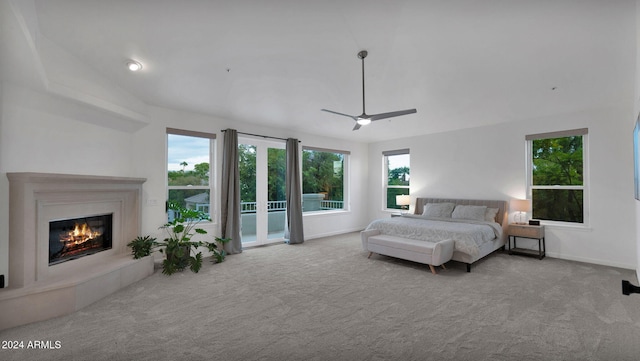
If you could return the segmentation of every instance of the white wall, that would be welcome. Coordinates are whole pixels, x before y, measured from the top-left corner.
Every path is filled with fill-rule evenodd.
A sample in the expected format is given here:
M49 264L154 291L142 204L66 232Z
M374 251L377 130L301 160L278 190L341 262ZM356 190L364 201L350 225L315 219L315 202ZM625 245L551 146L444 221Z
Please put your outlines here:
M387 216L382 210L382 151L409 147L411 154L411 198L423 196L481 199L501 199L522 198L526 195L525 170L525 135L553 131L588 127L589 165L590 225L584 229L561 227L547 227L546 232L547 255L554 257L634 269L637 265L633 191L632 118L630 107L595 110L581 113L552 116L545 118L423 136L369 144L369 186L371 199L369 219Z
M3 164L4 169L9 172L22 171L126 176L131 174L134 166L130 156L132 148L132 136L128 133L90 124L83 117L95 117L98 111L86 107L87 113L71 115L67 110L78 105L67 100L36 91L6 85L3 96L4 110L2 146L4 155Z

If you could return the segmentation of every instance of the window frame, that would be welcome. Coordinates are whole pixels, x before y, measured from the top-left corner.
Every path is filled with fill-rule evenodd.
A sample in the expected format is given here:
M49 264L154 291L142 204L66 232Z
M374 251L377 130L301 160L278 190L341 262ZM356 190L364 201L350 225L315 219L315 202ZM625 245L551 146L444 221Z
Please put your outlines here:
M382 194L382 210L385 211L397 212L402 210L398 208L387 208L387 201L388 193L389 189L407 189L408 195L411 195L410 188L410 179L409 181L409 185L389 185L389 171L388 164L389 166L388 157L390 156L405 155L409 155L410 159L410 148L399 149L386 151L382 151L382 181L383 185ZM412 205L408 206L411 210Z
M217 137L215 133L211 133L166 127L165 144L166 149L165 156L165 187L166 191L165 195L166 199L166 212L169 212L168 206L169 192L176 189L195 190L200 189L209 191L209 196L208 213L211 221L202 221L205 223L216 224L217 214L215 206L216 184L216 169L215 165L216 139ZM168 178L169 166L169 135L187 136L189 137L204 138L209 140L209 181L207 186L195 186L191 185L187 186L170 186Z
M300 175L302 184L304 184L304 151L311 151L333 153L343 154L343 162L342 166L343 176L343 208L341 209L322 210L312 211L303 211L303 216L313 215L332 214L345 212L349 212L351 207L350 206L350 159L351 151L332 149L303 145L301 148L300 160L301 164L301 175Z
M527 135L525 136L526 150L526 173L527 199L533 200L533 189L540 189L565 190L581 190L583 198L583 219L582 223L574 222L551 220L540 220L542 225L569 227L578 228L588 228L590 223L589 188L589 146L588 127L568 130ZM582 136L582 160L583 174L582 185L533 185L533 141L543 139L570 137L573 136ZM531 212L533 216L533 201Z

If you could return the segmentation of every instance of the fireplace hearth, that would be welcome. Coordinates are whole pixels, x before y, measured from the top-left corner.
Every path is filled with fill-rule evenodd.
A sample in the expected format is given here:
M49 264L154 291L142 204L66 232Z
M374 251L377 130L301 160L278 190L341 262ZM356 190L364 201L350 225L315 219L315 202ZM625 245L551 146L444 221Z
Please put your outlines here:
M108 250L112 248L112 222L113 214L105 214L101 215L51 221L49 223L49 266Z

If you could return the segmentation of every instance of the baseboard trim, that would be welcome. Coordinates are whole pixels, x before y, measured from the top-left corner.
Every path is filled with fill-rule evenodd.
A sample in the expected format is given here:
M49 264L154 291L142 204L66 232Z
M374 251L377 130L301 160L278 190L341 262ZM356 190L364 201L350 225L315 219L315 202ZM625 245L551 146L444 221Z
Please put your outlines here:
M305 236L305 240L309 240L327 237L345 234L362 231L365 228L359 227L356 228L343 230L318 234L313 235L309 236Z
M635 270L638 275L638 271L636 269L636 265L626 264L621 263L589 258L578 257L565 255L560 255L554 252L550 252L546 251L546 256L553 258L561 259L566 260L586 263L599 265L619 268L633 270Z

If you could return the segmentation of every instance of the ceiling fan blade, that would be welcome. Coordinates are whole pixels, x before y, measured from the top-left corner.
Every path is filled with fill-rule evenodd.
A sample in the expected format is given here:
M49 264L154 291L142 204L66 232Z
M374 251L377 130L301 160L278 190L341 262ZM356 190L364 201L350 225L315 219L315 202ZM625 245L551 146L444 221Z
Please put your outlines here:
M357 117L355 116L350 115L333 111L325 109L321 109L321 111L323 111L331 113L338 115L345 116L351 118L355 120L357 120Z
M370 120L373 121L383 119L400 116L410 114L416 113L418 111L415 109L410 109L408 110L396 111L392 112L376 114L370 116Z
M323 111L351 118L356 121L356 125L353 129L354 131L359 129L363 125L369 124L372 121L394 117L410 114L416 113L418 111L416 109L412 109L376 114L370 116L366 114L365 107L365 74L364 59L367 57L368 53L366 50L362 50L357 54L359 59L361 59L362 67L362 107L363 113L359 116L354 116L329 110L325 109L320 109Z

